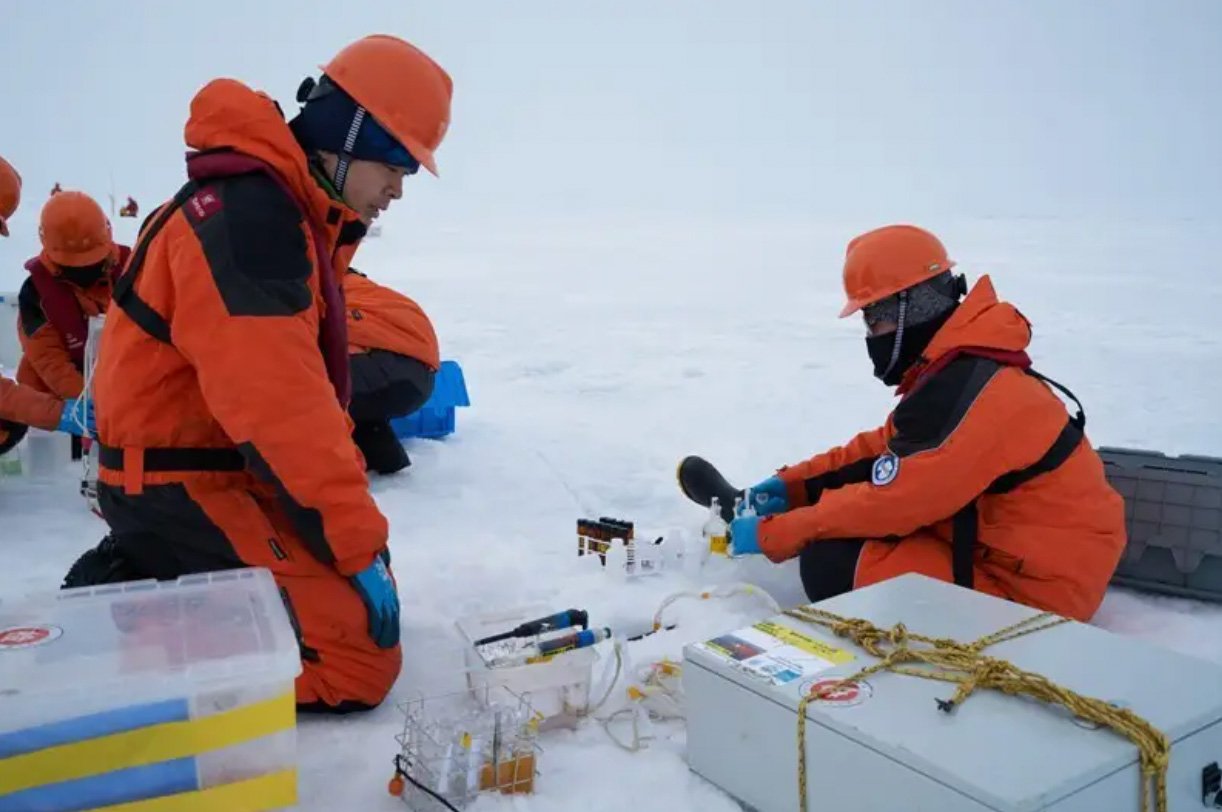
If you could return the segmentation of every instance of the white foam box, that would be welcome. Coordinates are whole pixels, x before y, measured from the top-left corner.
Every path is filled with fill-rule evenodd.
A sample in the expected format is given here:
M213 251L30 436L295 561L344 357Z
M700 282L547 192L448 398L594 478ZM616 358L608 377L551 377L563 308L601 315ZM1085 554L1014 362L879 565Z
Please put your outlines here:
M1069 712L991 690L978 690L950 715L939 710L937 701L951 698L957 685L895 673L880 673L807 707L806 752L808 809L862 812L1099 812L1140 812L1138 750L1128 739L1105 728L1095 730ZM793 812L798 809L797 706L814 682L850 676L876 659L822 627L782 615L769 619L776 627L742 629L685 648L683 677L688 717L688 757L691 768L750 808L764 812ZM1203 772L1222 757L1222 667L1074 621L987 648L986 652L1083 694L1129 708L1163 732L1173 744L1168 775L1169 810L1203 809ZM814 604L838 615L867 619L884 629L902 621L911 632L971 642L1038 613L1032 609L918 575L907 575Z
M515 666L489 667L474 646L474 641L515 628L519 624L555 613L555 609L540 605L531 605L457 618L456 625L464 643L464 656L468 687L477 698L495 694L498 688L506 689L516 696L528 699L532 708L553 724L575 719L576 711L584 710L589 702L593 668L598 656L592 647L561 653L545 662Z
M175 582L146 581L45 593L0 602L0 812L78 810L159 799L171 805L162 807L256 810L291 808L296 802L296 746L294 681L301 669L297 642L274 579L266 569L244 569L182 577Z

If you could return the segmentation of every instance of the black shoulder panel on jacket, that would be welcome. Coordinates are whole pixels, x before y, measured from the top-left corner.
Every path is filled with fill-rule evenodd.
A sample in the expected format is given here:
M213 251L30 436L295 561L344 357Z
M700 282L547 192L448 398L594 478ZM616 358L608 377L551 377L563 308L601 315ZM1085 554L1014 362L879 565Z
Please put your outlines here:
M829 471L821 475L808 479L804 483L809 504L813 505L817 503L825 491L841 488L850 485L869 481L876 457L867 457L842 467Z
M893 419L895 433L889 444L890 451L901 458L939 447L956 429L978 396L1002 367L997 361L973 356L961 356L935 374L902 402L895 411Z
M289 316L303 311L313 305L313 296L308 283L312 268L301 216L295 204L273 179L261 174L247 174L224 179L205 187L217 195L220 203L215 210L204 214L192 214L190 201L183 209L202 246L216 285L231 316Z
M27 277L21 286L18 297L18 306L22 329L27 337L31 337L48 321L41 304L41 297L32 278Z

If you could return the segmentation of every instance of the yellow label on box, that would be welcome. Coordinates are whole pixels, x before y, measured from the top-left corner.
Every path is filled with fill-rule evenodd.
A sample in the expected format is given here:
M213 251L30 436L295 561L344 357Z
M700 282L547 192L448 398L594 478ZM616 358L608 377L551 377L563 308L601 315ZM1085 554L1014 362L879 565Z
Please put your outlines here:
M836 647L824 642L816 640L790 628L770 621L764 621L754 625L754 628L791 646L837 665L841 665L853 661L856 657L850 652Z

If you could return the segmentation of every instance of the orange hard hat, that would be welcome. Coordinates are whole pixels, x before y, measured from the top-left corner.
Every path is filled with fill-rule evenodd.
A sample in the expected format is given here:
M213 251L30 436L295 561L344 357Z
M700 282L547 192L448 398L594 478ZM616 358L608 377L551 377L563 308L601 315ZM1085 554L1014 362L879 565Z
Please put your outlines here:
M60 266L75 267L89 266L103 261L113 250L111 225L99 204L86 194L75 191L64 191L52 196L42 208L39 231L45 255L52 262Z
M870 304L877 302L945 272L954 266L940 240L928 231L911 225L890 225L870 231L855 238L848 244L844 268L844 285L847 301L839 316L844 318Z
M404 40L390 35L378 34L365 37L345 47L325 66L320 66L324 74L363 107L432 174L438 174L434 156L448 129L452 94L452 80L442 68L422 51Z
M0 156L0 235L9 236L9 232L6 221L13 216L19 204L22 182L19 174L14 167Z

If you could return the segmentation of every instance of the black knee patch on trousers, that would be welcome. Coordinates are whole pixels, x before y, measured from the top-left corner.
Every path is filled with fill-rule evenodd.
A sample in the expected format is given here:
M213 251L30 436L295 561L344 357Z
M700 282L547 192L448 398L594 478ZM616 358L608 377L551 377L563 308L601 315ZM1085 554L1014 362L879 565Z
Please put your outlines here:
M116 547L134 566L150 577L160 580L171 580L184 575L246 567L222 529L217 526L181 483L146 486L140 495L129 495L120 487L99 483L98 490L99 507L111 529Z
M800 574L804 589L810 601L817 602L851 591L858 559L865 542L858 539L844 540L818 540L808 543L800 555Z
M98 545L82 554L68 571L61 586L63 589L110 584L141 580L151 577L148 573L136 565L123 551L113 535L107 535Z
M435 372L419 360L384 350L375 350L350 356L352 391L349 412L355 422L385 420L410 414L420 408L432 394L435 383Z

